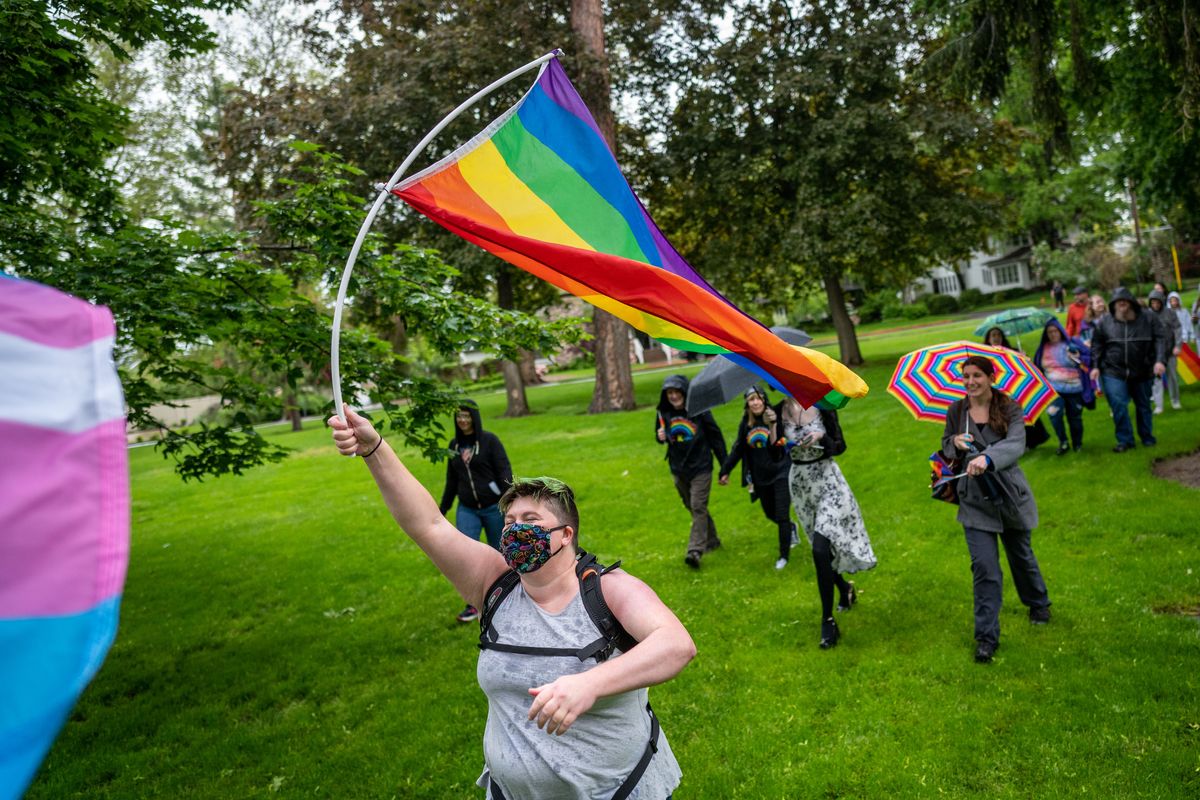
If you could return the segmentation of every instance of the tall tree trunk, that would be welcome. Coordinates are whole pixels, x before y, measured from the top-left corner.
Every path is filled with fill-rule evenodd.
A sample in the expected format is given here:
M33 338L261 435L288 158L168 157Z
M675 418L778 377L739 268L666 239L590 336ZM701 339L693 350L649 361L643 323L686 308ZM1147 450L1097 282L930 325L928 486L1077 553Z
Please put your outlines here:
M504 378L506 402L505 417L521 417L530 413L520 366L515 362L504 358L501 363L501 370ZM502 264L497 267L496 277L497 289L497 305L504 309L513 309L514 302L510 268L507 264Z
M302 417L295 391L289 390L285 392L284 404L285 412L285 418L290 421L292 432L298 432L303 430Z
M572 0L570 23L584 50L585 57L580 59L582 95L611 150L615 153L615 121L611 108L611 84L604 39L602 4L600 0ZM632 409L636 406L629 357L629 328L624 322L597 308L593 315L596 367L594 391L589 413Z
M543 378L537 373L536 364L536 354L532 351L521 348L518 364L522 380L526 386L541 384L545 382Z
M831 314L838 337L841 361L848 366L862 365L863 361L857 339L854 325L846 310L844 296L840 282L840 276L834 270L824 270L822 275Z

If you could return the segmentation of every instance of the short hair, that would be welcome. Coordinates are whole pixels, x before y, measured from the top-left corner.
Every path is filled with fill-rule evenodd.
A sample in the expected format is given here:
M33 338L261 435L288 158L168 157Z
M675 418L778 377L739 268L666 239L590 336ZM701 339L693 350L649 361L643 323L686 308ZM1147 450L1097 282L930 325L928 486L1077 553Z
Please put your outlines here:
M543 476L531 478L515 478L499 500L499 506L502 513L507 513L508 508L519 498L529 498L546 506L551 510L559 522L572 526L576 533L575 541L578 542L579 516L573 491L566 483L553 477Z

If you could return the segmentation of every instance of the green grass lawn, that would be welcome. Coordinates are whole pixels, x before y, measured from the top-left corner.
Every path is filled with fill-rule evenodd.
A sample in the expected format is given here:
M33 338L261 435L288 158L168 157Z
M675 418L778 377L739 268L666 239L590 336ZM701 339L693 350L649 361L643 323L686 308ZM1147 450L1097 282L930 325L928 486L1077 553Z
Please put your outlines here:
M575 486L582 511L581 544L648 581L691 631L700 653L680 676L650 693L685 776L676 798L1083 797L1195 797L1200 795L1200 646L1197 618L1163 611L1200 606L1200 492L1151 477L1152 459L1195 449L1200 441L1200 386L1186 387L1183 410L1154 418L1160 446L1114 456L1111 424L1104 405L1085 415L1085 451L1058 459L1050 444L1022 460L1040 503L1042 523L1033 539L1054 604L1052 624L1033 628L1007 582L1000 649L994 665L972 663L971 572L953 507L928 500L926 457L939 441L940 427L914 421L885 390L897 355L922 344L969 335L973 320L862 340L871 393L841 414L849 449L839 461L862 506L880 566L856 577L861 603L842 617L843 642L831 652L817 649L819 607L811 561L801 548L784 571L774 571L776 533L739 488L715 486L711 509L725 545L693 572L683 564L688 522L653 436L652 410L664 372L637 375L639 411L586 416L591 384L571 383L530 389L531 417L501 420L502 394L479 396L486 426L502 436L518 474L556 474ZM477 627L453 621L462 601L390 520L361 461L338 457L321 425L304 431L268 434L296 452L287 462L234 478L184 485L152 449L132 450L133 548L119 636L103 669L85 694L29 793L29 798L477 798L485 701L475 682ZM410 463L428 488L440 493L444 466ZM723 429L732 436L740 407L717 411Z

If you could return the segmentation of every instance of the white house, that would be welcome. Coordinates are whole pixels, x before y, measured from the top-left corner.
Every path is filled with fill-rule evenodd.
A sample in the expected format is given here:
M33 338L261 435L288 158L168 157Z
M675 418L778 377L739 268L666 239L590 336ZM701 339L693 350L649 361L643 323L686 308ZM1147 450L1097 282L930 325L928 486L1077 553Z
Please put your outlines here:
M910 288L911 294L947 294L957 297L964 289L976 289L985 294L1015 289L1030 290L1039 285L1031 267L1032 246L1017 238L1002 241L992 240L990 249L974 251L969 259L953 264L940 265L932 269L927 277L917 280Z

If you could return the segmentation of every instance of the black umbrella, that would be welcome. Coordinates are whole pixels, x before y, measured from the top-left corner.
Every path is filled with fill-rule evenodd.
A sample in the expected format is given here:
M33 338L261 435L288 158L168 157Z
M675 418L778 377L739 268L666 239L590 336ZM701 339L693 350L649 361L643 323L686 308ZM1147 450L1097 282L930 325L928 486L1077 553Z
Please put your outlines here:
M745 390L758 381L760 377L723 356L719 356L711 361L690 383L687 397L686 410L689 415L695 415L719 406L743 394ZM811 342L812 338L801 330L784 326L775 326L769 329L787 344L802 346Z

